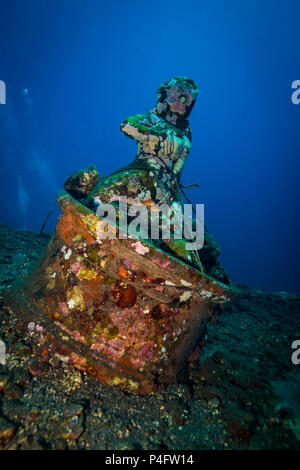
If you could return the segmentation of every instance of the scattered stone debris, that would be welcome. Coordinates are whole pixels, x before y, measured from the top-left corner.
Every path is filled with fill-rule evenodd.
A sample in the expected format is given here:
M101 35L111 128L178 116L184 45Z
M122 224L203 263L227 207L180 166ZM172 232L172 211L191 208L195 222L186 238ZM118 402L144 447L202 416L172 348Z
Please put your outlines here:
M0 338L6 345L6 365L0 365L0 449L105 449L110 450L245 449L299 449L299 367L291 362L291 343L300 337L299 324L299 296L286 293L269 293L239 285L240 296L230 303L224 305L222 315L214 317L208 325L201 355L196 352L191 359L182 383L169 385L164 391L144 396L136 396L106 385L75 369L65 361L63 355L49 356L46 351L35 350L30 327L25 334L18 326L19 320L14 312L5 305L5 291L0 299ZM5 288L16 278L36 237L34 232L17 231L0 225L2 241L1 250L0 288ZM44 235L35 246L32 263L38 259L49 239Z

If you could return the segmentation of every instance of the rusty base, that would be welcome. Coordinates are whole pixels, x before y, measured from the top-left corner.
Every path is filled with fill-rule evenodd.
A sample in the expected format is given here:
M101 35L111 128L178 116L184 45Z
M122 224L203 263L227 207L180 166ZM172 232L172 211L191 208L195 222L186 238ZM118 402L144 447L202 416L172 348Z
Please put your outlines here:
M208 319L212 314L214 305L230 300L235 294L233 289L212 279L173 256L156 248L151 242L132 239L101 240L97 235L103 223L93 212L73 199L68 193L62 192L59 200L62 211L56 232L52 238L42 259L35 271L27 280L25 289L18 292L20 301L18 309L25 324L34 322L44 328L38 335L38 340L42 347L72 364L77 368L108 384L118 386L131 393L150 393L161 388L164 383L176 382L189 356L193 350Z

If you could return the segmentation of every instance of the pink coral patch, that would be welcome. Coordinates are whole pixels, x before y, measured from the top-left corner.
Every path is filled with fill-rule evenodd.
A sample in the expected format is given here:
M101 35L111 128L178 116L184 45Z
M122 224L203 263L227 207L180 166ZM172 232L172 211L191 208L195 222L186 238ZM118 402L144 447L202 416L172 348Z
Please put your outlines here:
M61 314L65 317L69 315L70 313L70 311L67 303L65 302L59 302L58 305L58 309Z
M167 268L165 267L169 266L170 262L169 260L164 261L164 262L159 259L155 259L157 258L153 259L152 258L152 262L164 268Z
M140 241L137 242L131 245L135 247L135 251L139 254L144 255L144 254L149 252L149 248L142 245Z
M70 271L73 273L77 274L79 270L80 270L82 266L80 262L78 261L76 261L76 262L72 264Z

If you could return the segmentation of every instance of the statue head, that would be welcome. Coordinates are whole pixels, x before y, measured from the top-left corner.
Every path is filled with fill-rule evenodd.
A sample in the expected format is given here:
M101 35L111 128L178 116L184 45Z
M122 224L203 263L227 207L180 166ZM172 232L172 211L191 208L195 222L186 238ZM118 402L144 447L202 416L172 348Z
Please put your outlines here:
M156 107L154 108L154 112L170 123L178 127L185 127L188 125L187 120L196 100L199 91L195 82L190 78L183 76L176 76L164 82L159 86L158 90Z

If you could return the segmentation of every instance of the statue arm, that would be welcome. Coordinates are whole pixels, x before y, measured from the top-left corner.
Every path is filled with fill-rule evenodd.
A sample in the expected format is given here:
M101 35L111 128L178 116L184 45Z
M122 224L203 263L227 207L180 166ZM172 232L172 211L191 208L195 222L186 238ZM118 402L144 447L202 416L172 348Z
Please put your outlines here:
M140 142L144 142L149 140L149 136L154 136L158 138L160 137L161 127L153 124L152 122L150 112L145 114L138 114L127 118L123 120L120 127L122 132L129 137L134 139Z
M187 158L190 152L190 142L189 140L186 136L183 140L183 148L179 157L175 163L173 167L173 173L178 180L180 180L184 165Z

